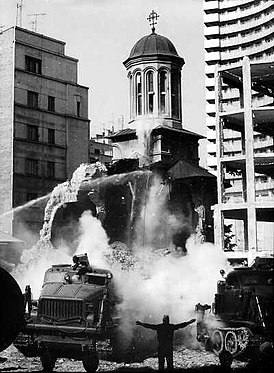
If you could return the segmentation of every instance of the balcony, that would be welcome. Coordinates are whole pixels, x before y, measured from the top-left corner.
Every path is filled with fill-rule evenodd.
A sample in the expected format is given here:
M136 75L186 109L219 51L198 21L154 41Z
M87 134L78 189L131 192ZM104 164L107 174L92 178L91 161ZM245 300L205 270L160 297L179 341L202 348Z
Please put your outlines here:
M215 70L215 64L210 65L206 64L205 67L205 74L213 74L214 76Z
M215 133L216 123L216 118L212 116L207 115L206 120L206 126L210 129L214 130Z
M216 10L219 9L219 1L217 0L213 0L211 1L204 1L203 3L203 7L204 11Z
M215 23L219 23L219 14L217 13L211 13L207 14L204 14L204 23L206 24Z
M271 27L264 27L263 25L262 29L258 31L252 30L247 34L245 35L240 35L231 37L223 38L221 40L221 47L228 47L237 45L241 46L244 42L245 43L251 42L254 43L259 39L264 38L268 36L274 32L274 25L269 26Z
M215 83L214 77L212 78L210 78L206 77L205 79L205 83L206 87L214 87L214 83Z
M206 49L218 48L220 46L220 42L219 38L214 38L212 39L205 39L204 46L205 50Z
M236 6L243 5L247 4L251 2L251 0L233 0L233 4L234 8ZM232 7L232 3L231 0L223 0L222 3L222 9L227 9Z
M217 159L215 154L215 156L209 155L207 158L207 166L210 167L216 167L217 165Z
M221 13L220 16L220 21L222 22L229 21L246 17L249 17L254 15L254 13L259 13L264 11L270 7L272 6L271 2L263 0L259 3L255 3L247 8L246 9L242 9L238 8L236 10L232 11L226 11L225 13ZM238 5L243 5L242 3Z
M216 154L216 144L211 142L207 145L207 152L210 154Z
M206 113L215 113L216 111L215 104L212 104L206 103Z
M206 63L208 61L214 61L218 62L219 61L221 57L220 52L209 52L211 53L206 53L205 55L205 59Z
M215 35L219 35L220 31L220 27L217 25L215 26L205 26L204 29L204 35L206 36Z
M207 130L207 134L206 135L208 140L210 141L211 140L215 140L216 142L216 131L214 130L212 130L208 128Z
M221 52L221 58L222 60L226 60L238 58L242 58L242 57L261 53L272 47L273 47L273 39L268 42L267 41L263 40L246 48L240 47L237 49L233 50L229 50L225 52Z
M272 11L267 15L265 15L256 20L253 18L249 20L244 21L244 22L239 20L234 23L236 24L229 24L220 26L220 34L222 35L239 32L247 31L255 27L262 26L266 23L272 20L273 20L273 11Z

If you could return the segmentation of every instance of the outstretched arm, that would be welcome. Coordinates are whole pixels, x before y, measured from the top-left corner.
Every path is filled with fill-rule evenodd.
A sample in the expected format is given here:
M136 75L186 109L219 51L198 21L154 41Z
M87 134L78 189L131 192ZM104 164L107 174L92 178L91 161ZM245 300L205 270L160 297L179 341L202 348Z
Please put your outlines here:
M175 330L186 327L187 326L190 324L191 324L196 321L196 319L193 319L189 320L189 321L177 324L174 325L174 330Z
M157 325L155 324L151 324L145 323L138 321L136 321L136 325L139 325L149 329L156 330L157 330Z

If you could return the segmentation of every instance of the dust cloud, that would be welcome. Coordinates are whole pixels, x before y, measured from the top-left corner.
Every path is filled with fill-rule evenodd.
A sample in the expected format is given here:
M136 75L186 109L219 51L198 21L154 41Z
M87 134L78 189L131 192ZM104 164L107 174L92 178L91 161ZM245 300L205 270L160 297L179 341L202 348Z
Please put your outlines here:
M208 243L197 243L194 234L186 242L187 255L179 255L172 246L171 236L178 227L178 219L166 210L166 201L168 194L167 186L159 179L155 179L148 192L137 227L137 237L133 246L132 255L135 259L135 265L131 266L126 270L118 263L111 264L107 258L113 256L115 249L109 243L108 237L99 220L88 211L84 212L80 220L81 235L76 252L72 253L65 247L54 248L49 241L38 244L31 249L24 252L21 259L21 263L14 272L14 276L23 289L25 285L30 284L35 298L39 296L43 280L44 272L54 264L66 263L71 264L73 254L87 253L92 266L103 268L108 268L112 271L115 284L119 294L124 301L118 306L125 324L121 326L129 339L133 334L136 320L152 323L161 323L163 314L168 314L172 323L179 323L195 317L195 306L198 302L211 304L213 300L217 282L220 278L219 272L221 268L227 270L227 263L224 253L212 244ZM167 245L163 250L157 250L157 242L163 242L164 238ZM192 330L193 337L195 326L187 327Z

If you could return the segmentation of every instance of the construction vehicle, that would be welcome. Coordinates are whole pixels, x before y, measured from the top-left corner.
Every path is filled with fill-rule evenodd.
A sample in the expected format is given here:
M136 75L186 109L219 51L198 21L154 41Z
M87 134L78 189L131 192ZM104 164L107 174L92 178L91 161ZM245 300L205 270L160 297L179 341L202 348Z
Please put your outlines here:
M40 356L44 371L51 372L54 368L55 363L58 357L72 358L78 360L82 360L86 372L93 372L97 370L99 362L99 355L97 347L101 342L109 343L119 323L119 317L115 318L115 307L118 303L112 280L112 273L108 270L91 267L86 254L73 257L73 265L67 264L54 265L45 272L44 280L39 300L29 302L29 287L26 287L26 292L23 296L15 280L8 274L6 283L17 291L17 300L20 304L20 308L12 307L16 310L16 315L7 316L10 308L6 309L5 305L0 306L4 317L0 320L10 319L12 325L12 318L18 320L11 335L10 327L6 327L7 322L3 322L3 327L7 329L0 341L2 349L6 348L12 341L19 351L28 357ZM24 302L27 307L27 311L24 316Z
M272 340L273 322L273 258L256 258L252 266L235 268L227 274L222 269L220 272L223 276L223 280L218 281L217 286L217 292L215 295L215 300L212 306L199 304L196 305L197 321L197 337L198 341L204 344L207 350L211 350L219 357L221 365L230 366L234 358L247 360L264 359L270 361L273 356L273 338Z

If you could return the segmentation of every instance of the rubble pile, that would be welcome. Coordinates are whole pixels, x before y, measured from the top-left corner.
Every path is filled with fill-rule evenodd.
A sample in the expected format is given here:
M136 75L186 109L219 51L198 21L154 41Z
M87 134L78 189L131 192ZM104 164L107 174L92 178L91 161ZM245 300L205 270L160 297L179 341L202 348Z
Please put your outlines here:
M222 373L223 371L219 364L218 359L214 354L204 351L184 349L181 348L174 352L174 364L176 368L176 371L189 372L209 373L210 372ZM0 353L0 357L6 358L8 360L2 362L0 370L7 372L19 372L17 373L37 372L41 370L41 363L39 358L25 358L14 346L10 346L8 349ZM152 372L158 370L158 362L157 357L152 357L138 363L118 363L101 360L99 367L98 372L120 372L124 371L137 372ZM84 372L81 361L70 360L70 359L61 358L57 360L54 371L59 372ZM247 366L247 363L234 360L232 366L233 372L244 373L251 373Z
M120 269L125 270L136 269L134 268L139 267L140 264L137 257L134 257L132 253L124 243L116 241L110 245L110 253L105 255L107 263L111 268L119 266Z

